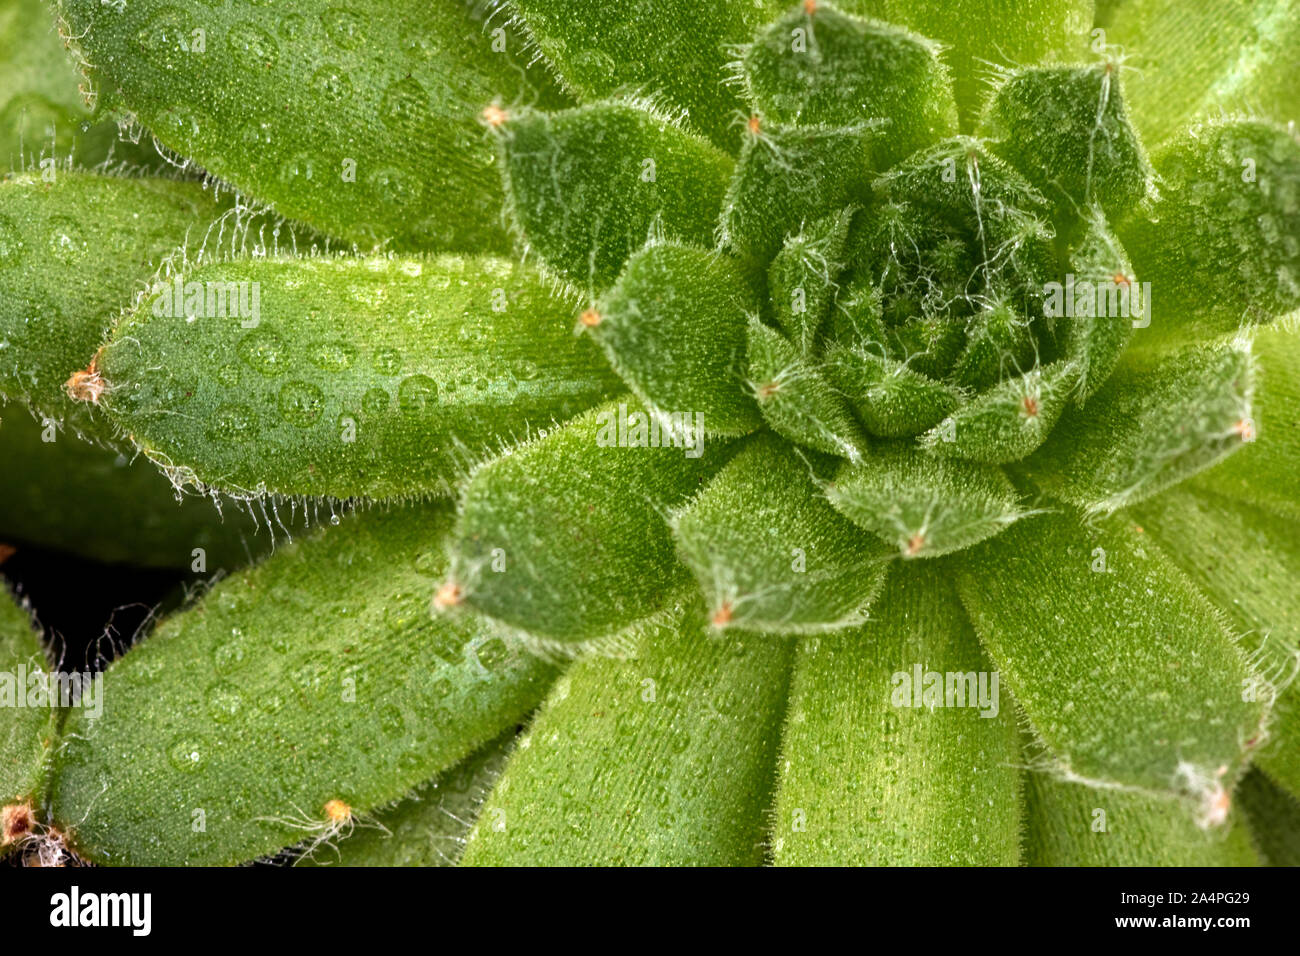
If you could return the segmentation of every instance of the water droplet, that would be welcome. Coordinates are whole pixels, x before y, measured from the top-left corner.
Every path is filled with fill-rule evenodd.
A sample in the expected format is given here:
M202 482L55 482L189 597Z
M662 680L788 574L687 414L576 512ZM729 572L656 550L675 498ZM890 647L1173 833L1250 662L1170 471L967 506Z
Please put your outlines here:
M391 376L398 374L401 368L402 360L401 353L394 349L381 349L376 352L374 361L375 369L379 374Z
M364 19L361 14L345 8L337 8L323 12L321 19L327 33L338 46L344 49L353 49L364 41Z
M433 578L440 577L444 569L445 562L441 553L436 551L426 551L417 556L415 563L415 570L420 575Z
M231 363L227 363L219 368L217 372L218 383L227 388L232 388L239 384L241 375L238 365Z
M231 639L217 646L213 654L214 670L220 674L226 674L243 665L247 658L248 652L247 641L238 628L233 628Z
M48 252L56 260L65 264L73 264L79 260L87 250L87 244L82 234L81 227L69 217L55 216L50 219L50 233L48 241Z
M295 380L286 383L280 391L278 405L281 415L291 424L301 428L311 427L319 419L324 407L324 396L320 388L312 384Z
M329 64L318 69L311 78L311 87L322 93L329 99L339 101L350 99L353 93L353 87L350 79L337 65Z
M184 772L192 772L197 770L203 765L206 742L202 737L194 736L181 736L172 741L168 748L168 758L173 767Z
M281 18L278 28L278 32L283 39L296 40L306 27L306 18L299 14L289 13Z
M249 22L235 24L230 30L227 37L228 45L232 52L250 57L259 64L274 62L278 55L278 47L274 39L262 28Z
M407 77L389 86L384 92L380 107L380 117L382 122L396 130L406 129L427 115L429 97L424 88L413 78Z
M289 680L298 690L300 696L305 702L314 697L318 697L324 692L328 669L326 664L316 652L310 652L297 657L289 669Z
M204 126L202 118L194 112L178 105L161 110L153 127L160 138L186 145L195 144Z
M187 13L178 7L169 5L161 8L147 18L136 34L137 45L148 62L167 69L175 69L182 61L182 55L187 53L193 33L194 27Z
M377 416L387 412L390 402L390 395L382 388L372 388L367 391L363 398L363 409L367 415Z
M272 378L281 374L287 369L288 351L281 337L271 329L257 329L244 336L237 345L237 351L241 359L252 369L265 377Z
M257 418L252 409L243 404L224 404L218 408L214 414L213 437L221 441L247 442L256 436L257 429Z
M415 374L401 381L398 392L398 404L403 413L410 415L422 414L436 404L438 392L437 383L427 375Z
M228 722L237 716L243 704L242 694L234 685L224 682L218 682L209 687L205 695L209 717L215 722L220 723Z
M415 773L421 769L421 763L418 755L411 752L404 752L398 759L398 765L401 770L406 773L411 774Z
M345 370L349 368L355 356L355 350L348 344L341 342L323 342L311 347L310 358L313 364L326 371L337 372Z
M273 131L272 124L265 122L247 126L240 135L245 146L252 148L258 148L273 145Z

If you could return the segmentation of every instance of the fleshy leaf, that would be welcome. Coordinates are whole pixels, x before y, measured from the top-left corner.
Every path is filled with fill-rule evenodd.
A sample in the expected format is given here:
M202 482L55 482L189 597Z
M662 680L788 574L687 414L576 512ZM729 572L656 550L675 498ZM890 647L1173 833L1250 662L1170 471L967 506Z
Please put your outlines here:
M1059 290L1060 302L1054 303L1050 292L1044 309L1054 321L1063 352L1079 367L1079 398L1085 399L1097 391L1113 372L1135 328L1146 328L1150 317L1150 286L1143 287L1135 276L1126 252L1112 232L1101 210L1095 207L1087 211L1079 237L1069 253L1070 272Z
M36 175L22 175L0 182L0 341L0 395L26 401L58 420L103 438L110 430L95 427L84 404L70 400L64 388L70 376L86 365L121 309L127 308L167 255L180 250L189 235L200 239L222 209L199 184L161 180L116 178L85 173L59 172L51 183Z
M1260 672L1269 681L1247 689L1259 699L1271 699L1276 688L1273 717L1267 738L1248 742L1259 751L1254 762L1300 795L1300 750L1294 743L1300 736L1300 687L1295 680L1300 667L1300 603L1296 599L1296 582L1300 580L1300 525L1240 503L1234 503L1198 489L1177 488L1153 498L1132 509L1131 514L1145 532L1226 614L1242 635L1242 644L1251 652Z
M1258 861L1250 842L1244 819L1235 819L1226 829L1207 832L1197 827L1177 801L1147 794L1098 788L1056 780L1044 773L1031 773L1027 782L1029 819L1026 857L1030 866L1117 867L1166 867L1255 866Z
M532 429L578 413L622 388L593 344L572 336L572 311L535 273L497 259L444 256L435 258L311 258L214 264L160 283L118 327L95 361L103 386L101 404L149 455L170 469L177 480L194 480L236 495L274 493L386 499L450 493L470 465Z
M643 246L653 233L689 244L712 247L717 218L734 165L730 157L662 115L632 103L607 102L549 114L530 111L506 119L500 128L508 213L518 231L547 267L586 290L601 291L615 280L628 257Z
M32 812L43 803L50 759L57 737L60 710L49 702L48 695L33 700L33 692L59 693L59 684L42 680L38 675L48 675L51 669L28 607L17 603L6 586L0 585L0 681L0 810L0 855L28 834L33 823Z
M903 558L934 557L971 546L998 533L1022 516L1015 487L1001 470L993 466L932 456L905 444L878 445L862 462L842 465L826 495L834 508L858 525L896 547Z
M774 782L772 773L787 690L791 643L759 635L728 634L722 640L706 633L695 601L686 612L644 634L634 657L624 660L595 655L584 658L562 677L517 749L470 836L465 865L623 866L760 865L765 852L760 835Z
M1152 285L1152 325L1140 341L1196 339L1232 332L1245 323L1265 323L1300 307L1300 240L1294 225L1300 218L1300 139L1294 131L1260 121L1221 121L1202 124L1174 139L1153 158L1160 177L1160 198L1118 231L1140 277Z
M983 389L994 385L1012 371L1032 366L1035 358L1035 339L1033 333L1033 320L1007 303L995 302L979 311L971 318L964 349L954 365L952 375L956 382L963 386L974 389Z
M838 287L837 279L844 266L843 260L849 227L856 208L848 208L816 222L789 238L768 268L768 288L774 314L780 326L805 355L812 352L822 326L830 312Z
M958 390L913 370L905 363L882 357L869 347L845 348L834 344L825 353L825 371L829 380L843 395L869 432L880 437L905 437L917 434L934 425L957 408L962 398Z
M353 516L323 534L282 547L262 564L222 580L192 607L171 617L107 669L102 677L103 713L96 720L87 708L72 708L55 769L52 813L80 856L99 862L130 865L227 865L249 860L303 840L331 840L359 815L385 805L455 764L515 723L539 701L555 676L554 669L481 620L459 622L429 617L428 590L442 571L440 541L453 520L453 508L440 504Z
M726 148L734 141L734 117L741 106L734 92L723 83L728 47L747 41L765 13L763 5L740 0L712 0L708 3L684 2L574 4L563 0L507 0L503 8L517 12L532 42L558 74L562 82L582 100L598 99L625 88L641 89L685 112L688 122Z
M1020 780L1015 710L1004 696L944 572L912 565L896 568L869 623L859 629L799 641L779 765L780 778L772 837L777 865L1016 865L1019 856Z
M955 412L921 437L921 443L928 451L944 457L954 457L992 464L1016 461L1030 454L1044 442L1060 418L1077 380L1078 370L1073 363L1062 361L1046 366L1039 366L1022 375L1009 378L959 407Z
M914 0L842 0L840 5L853 12L905 26L945 45L943 57L954 78L956 100L964 129L970 129L981 112L987 76L992 66L1027 65L1051 61L1076 59L1084 49L1093 20L1093 0L946 0L942 3L919 3Z
M750 320L748 338L748 371L751 388L764 418L772 429L782 436L807 447L855 461L861 458L864 441L861 431L841 397L822 376L817 366L780 334L755 318Z
M867 118L886 118L890 124L875 159L879 168L886 168L913 152L957 132L956 106L947 72L940 59L938 44L891 24L866 20L822 4L803 4L763 29L745 53L742 70L750 100L760 115L775 122L802 125L851 125Z
M725 198L721 222L721 241L742 257L764 264L774 257L788 237L810 223L867 198L870 185L872 142L883 134L870 123L842 127L824 126L797 127L768 122L756 114L749 122L736 168Z
M1255 335L1252 348L1258 364L1255 404L1254 439L1226 460L1192 479L1197 485L1261 507L1300 522L1300 484L1297 480L1296 465L1300 460L1300 332L1294 327L1272 326L1261 330Z
M489 792L505 766L516 736L513 729L503 737L421 787L392 808L375 813L372 826L358 826L335 846L323 846L297 861L298 865L328 865L366 867L440 867L457 865L464 851L467 837Z
M1199 0L1194 4L1177 0L1123 0L1106 23L1105 40L1122 48L1129 59L1125 82L1133 115L1148 143L1162 143L1187 122L1247 110L1283 123L1300 118L1300 73L1294 69L1294 51L1300 43L1300 5L1294 0Z
M1293 867L1300 866L1300 800L1278 787L1263 772L1253 771L1245 776L1237 790L1240 805L1244 807L1257 850L1268 865Z
M680 556L699 581L715 628L730 626L775 633L817 633L861 623L885 576L885 548L830 507L817 485L830 470L830 462L808 452L808 458L770 434L753 437L703 491L673 517L673 527Z
M1107 512L1140 501L1206 468L1242 447L1253 436L1254 372L1249 341L1241 340L1160 356L1159 360L1125 362L1111 377L1105 388L1083 405L1070 406L1050 439L1024 467L1043 489L1062 500L1092 512Z
M587 332L601 345L615 370L642 401L662 415L685 415L689 426L702 414L703 427L712 434L741 435L761 426L763 419L745 384L747 318L758 311L758 302L736 262L713 251L670 244L656 244L634 255L613 287L594 310L582 313Z
M1136 132L1130 124L1121 91L1120 72L1114 60L1088 65L1032 67L1010 71L999 83L982 120L982 132L995 141L994 150L1055 202L1059 220L1097 203L1111 219L1121 218L1151 192L1153 172Z
M882 348L887 337L883 319L883 293L868 276L852 275L845 282L836 296L827 327L827 338L830 343L848 348L855 348L871 344Z
M493 150L483 127L484 109L498 102L552 105L562 102L544 75L526 69L525 40L505 29L503 34L471 13L470 4L400 0L364 6L364 13L328 0L295 0L292 16L275 4L214 5L206 0L189 0L105 5L96 0L56 0L65 36L103 107L129 111L164 145L285 215L368 250L387 243L398 250L504 251L507 241L500 219L502 192Z
M1246 759L1244 743L1258 736L1268 716L1265 702L1243 699L1243 687L1258 679L1217 611L1176 568L1115 519L1098 519L1092 531L1066 515L1050 514L1024 519L997 537L951 558L960 592L985 647L1047 750L1043 769L1101 785L1124 785L1155 793L1186 795L1191 813L1206 827L1223 821L1228 791Z
M608 636L667 607L678 589L690 580L676 560L671 533L663 513L691 496L727 458L727 446L695 436L695 446L673 448L652 417L632 400L601 406L475 471L464 492L460 516L452 541L452 575L439 594L443 605L462 603L534 635L564 642L579 642Z

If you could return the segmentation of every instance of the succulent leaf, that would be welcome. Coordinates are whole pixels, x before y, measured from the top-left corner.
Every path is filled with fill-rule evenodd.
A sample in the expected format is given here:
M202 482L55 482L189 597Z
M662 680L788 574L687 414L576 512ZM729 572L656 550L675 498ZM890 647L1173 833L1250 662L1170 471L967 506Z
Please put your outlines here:
M745 362L748 316L758 312L758 301L738 265L731 259L707 250L673 244L655 244L632 256L615 285L593 310L583 313L584 330L601 346L614 369L643 402L661 416L686 414L690 426L699 413L708 432L725 435L746 434L764 422L752 395L745 389Z
M690 579L674 558L672 537L663 513L687 500L726 461L726 444L702 441L693 447L673 447L661 433L659 443L651 444L655 419L632 400L600 406L477 470L464 489L458 523L451 539L451 575L444 589L447 605L465 602L469 607L536 636L569 643L604 638L669 607L676 590Z
M971 546L998 533L1023 515L1016 490L1009 479L996 467L954 459L941 459L904 444L879 445L861 462L842 465L826 494L834 509L896 548L903 558L934 557Z
M1300 336L1294 328L1275 326L1260 330L1254 337L1252 349L1259 367L1255 398L1254 440L1213 468L1191 479L1195 484L1236 499L1255 504L1296 521L1300 521L1300 482L1296 481L1295 465L1300 459ZM1252 437L1248 431L1242 438Z
M626 260L653 235L700 246L712 246L717 218L734 164L730 157L661 114L636 103L609 102L552 113L530 111L505 120L499 130L509 214L519 234L550 270L583 288L598 292L614 282Z
M757 835L768 808L791 657L790 643L761 635L736 635L722 643L707 633L696 601L663 624L646 630L629 660L592 655L578 662L557 682L480 815L465 855L465 865L760 865L765 850ZM644 775L621 772L631 762L654 770Z
M1095 207L1085 213L1078 238L1069 253L1070 273L1061 290L1062 299L1069 295L1073 300L1061 311L1070 313L1057 329L1061 349L1079 368L1079 400L1086 400L1105 383L1117 365L1135 329L1148 327L1151 307L1148 287L1143 291L1126 253L1111 230L1103 213Z
M1059 361L1006 379L964 404L920 438L922 446L936 455L992 464L1001 464L1020 460L1034 451L1046 440L1066 407L1079 375L1078 366L1069 361Z
M1190 120L1214 118L1245 109L1282 123L1300 118L1300 73L1293 69L1294 51L1300 40L1300 5L1294 0L1199 0L1195 5L1173 0L1116 3L1114 12L1105 25L1105 41L1125 50L1128 60L1125 82L1133 115L1148 143L1163 143Z
M500 175L480 119L486 107L498 103L558 102L545 77L524 69L523 39L508 37L505 52L494 52L491 29L471 14L469 4L407 0L365 5L364 13L323 0L299 0L290 19L275 6L214 7L203 0L169 0L106 6L95 0L57 0L62 29L102 107L129 110L160 142L287 215L367 249L389 243L400 250L437 249L464 252L503 251Z
M1300 753L1292 743L1300 731L1300 687L1295 683L1300 666L1300 612L1293 597L1300 574L1300 525L1240 503L1233 503L1196 488L1181 487L1137 505L1131 513L1148 535L1225 614L1237 629L1258 670L1277 691L1268 737L1250 742L1257 753L1254 763L1300 794ZM1267 687L1262 683L1242 690L1263 697Z
M536 274L499 259L449 256L433 258L313 258L236 261L210 265L156 284L135 310L119 322L95 362L106 389L100 403L140 447L177 477L241 496L269 493L383 499L450 494L471 464L532 429L575 414L621 388L594 346L571 335L570 308Z
M863 204L869 195L873 142L882 134L874 124L864 121L848 126L797 126L767 122L756 113L749 121L734 172L723 203L720 231L721 244L735 252L741 259L767 264L790 237L808 225L853 204Z
M28 830L17 827L31 824L26 815L19 815L20 807L27 806L31 810L43 801L50 757L57 739L60 709L50 704L48 697L33 698L31 691L41 685L34 675L51 672L51 668L28 606L18 603L5 586L0 597L0 808L4 808L0 835L0 854L7 852Z
M1085 404L1068 408L1050 439L1024 467L1047 492L1089 512L1109 512L1144 499L1183 480L1237 451L1253 435L1254 369L1249 340L1195 347L1157 361L1132 360L1120 366L1104 388Z
M1100 786L1125 786L1156 794L1184 794L1194 815L1207 825L1217 822L1230 786L1243 767L1245 742L1257 738L1267 718L1268 702L1258 697L1243 701L1242 687L1259 685L1245 654L1214 608L1174 566L1114 519L1099 519L1092 531L1067 515L1053 514L1026 518L995 538L952 558L960 592L984 645L1041 741L1050 749L1045 768Z
M19 175L0 182L0 340L0 395L27 401L49 416L102 437L110 432L93 424L84 404L70 399L65 386L72 374L85 367L118 315L152 277L167 256L181 248L189 234L199 238L223 210L199 184L155 179L129 179L64 171L51 182L36 174Z
M982 121L982 132L994 140L994 150L1055 203L1059 220L1096 204L1112 219L1120 219L1152 191L1152 170L1140 141L1127 116L1118 66L1113 59L1087 66L1041 66L1012 70L1000 81Z
M862 456L865 440L842 397L825 379L816 365L801 354L797 346L756 318L749 321L747 354L749 383L762 415L773 430L789 440L818 451L841 456L855 462Z
M982 309L971 319L965 345L952 370L952 376L959 385L971 389L980 390L994 385L1015 369L1031 367L1034 363L1036 342L1032 328L1032 320L1007 303L994 303L990 307Z
M575 4L557 0L509 0L492 4L514 15L535 47L557 73L564 87L589 102L626 88L641 89L670 108L680 109L691 126L726 148L733 140L732 124L740 105L735 92L723 83L727 47L747 40L764 11L764 4L733 0L713 0L706 4L675 0L669 3L641 4Z
M525 715L542 698L556 671L486 622L429 618L427 591L444 569L439 544L454 519L451 507L441 504L353 516L325 533L285 547L261 564L220 581L195 606L168 619L103 673L101 694L113 702L95 722L84 707L70 711L55 771L52 808L58 820L79 821L72 839L81 856L118 865L234 864L304 840L331 839L354 824L356 817L388 803L457 763Z
M832 308L838 288L837 278L844 267L843 258L855 207L847 208L812 224L799 233L789 237L768 268L768 290L777 323L805 355L813 351L823 324Z
M882 356L867 348L847 348L834 344L825 352L825 369L828 380L843 396L870 433L882 437L909 437L930 428L955 410L963 399L963 394L953 387L925 376L904 363Z
M890 125L873 158L880 169L889 166L915 151L957 133L957 117L950 79L934 42L893 25L846 14L828 4L803 4L763 28L745 53L742 66L746 94L760 116L782 124L850 126L867 117L888 118Z
M1207 832L1197 827L1176 801L1140 793L1099 789L1054 779L1043 773L1030 773L1027 785L1030 820L1027 862L1032 866L1207 867L1236 867L1257 865L1244 819L1237 818L1223 829Z
M768 434L751 438L704 490L673 516L673 528L680 556L697 578L714 626L782 633L815 633L850 626L863 620L885 577L886 551L874 539L830 508L818 486L830 475L830 462L811 453L805 455Z
M1020 780L1015 712L1009 700L999 702L989 665L951 585L940 570L912 565L895 568L869 623L860 628L799 641L779 763L780 779L772 833L774 861L779 865L1016 865L1019 857ZM935 698L913 680L924 674L938 675L938 706L926 706ZM955 675L952 698L946 696L945 676ZM980 679L989 695L980 710Z
M1160 199L1124 225L1119 233L1139 275L1152 286L1151 336L1164 341L1200 339L1236 331L1243 324L1266 323L1300 307L1300 242L1294 227L1300 216L1300 139L1294 130L1257 120L1224 120L1198 125L1166 144L1153 158L1160 180Z

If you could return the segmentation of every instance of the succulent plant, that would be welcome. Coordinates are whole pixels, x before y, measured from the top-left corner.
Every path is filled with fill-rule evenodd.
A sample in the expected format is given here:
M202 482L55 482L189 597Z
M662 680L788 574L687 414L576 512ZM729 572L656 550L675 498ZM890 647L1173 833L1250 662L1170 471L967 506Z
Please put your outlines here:
M260 858L368 864L1292 864L1300 862L1300 543L1300 137L1300 80L1285 60L1300 31L1295 1L1041 0L569 3L547 0L263 4L60 0L49 9L94 112L0 108L15 130L84 123L84 136L22 146L0 192L0 372L8 482L0 533L128 564L188 567L205 582L140 640L51 706L18 704L17 679L0 684L0 783L5 845L47 862L69 856L104 864L235 864ZM52 33L5 51L21 102L68 103L69 81ZM21 598L0 611L3 673L46 676L53 670ZM123 158L100 143L104 122L157 149ZM255 523L259 555L230 548Z

